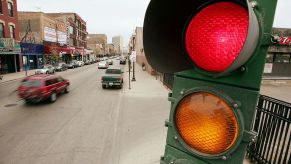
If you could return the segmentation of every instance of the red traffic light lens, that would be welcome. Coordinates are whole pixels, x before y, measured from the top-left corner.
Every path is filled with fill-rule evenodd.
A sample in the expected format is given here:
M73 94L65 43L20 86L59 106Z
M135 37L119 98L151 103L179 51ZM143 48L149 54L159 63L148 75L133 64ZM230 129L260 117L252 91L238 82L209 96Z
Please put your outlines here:
M192 61L199 67L204 70L211 72L222 72L226 70L235 60L239 54L243 46L247 36L249 19L247 9L240 5L232 2L218 2L205 7L197 14L193 17L189 24L187 28L185 39L185 44L187 52Z

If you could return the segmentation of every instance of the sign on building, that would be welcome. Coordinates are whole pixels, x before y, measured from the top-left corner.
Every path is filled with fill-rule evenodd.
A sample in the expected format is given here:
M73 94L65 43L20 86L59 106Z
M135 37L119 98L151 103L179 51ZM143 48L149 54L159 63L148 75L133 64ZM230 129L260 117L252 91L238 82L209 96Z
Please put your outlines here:
M44 40L46 41L53 42L57 42L57 34L55 29L48 27L44 27Z

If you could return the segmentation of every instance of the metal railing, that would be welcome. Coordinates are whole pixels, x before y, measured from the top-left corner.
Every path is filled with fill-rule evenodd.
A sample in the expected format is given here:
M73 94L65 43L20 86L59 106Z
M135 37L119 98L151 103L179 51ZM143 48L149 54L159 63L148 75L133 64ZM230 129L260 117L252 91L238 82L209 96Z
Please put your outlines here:
M282 164L287 164L291 163L291 124L291 104L277 99L272 98L267 96L261 95L258 102L255 120L253 130L258 133L256 142L251 143L248 147L248 151L247 155L252 163L259 163Z

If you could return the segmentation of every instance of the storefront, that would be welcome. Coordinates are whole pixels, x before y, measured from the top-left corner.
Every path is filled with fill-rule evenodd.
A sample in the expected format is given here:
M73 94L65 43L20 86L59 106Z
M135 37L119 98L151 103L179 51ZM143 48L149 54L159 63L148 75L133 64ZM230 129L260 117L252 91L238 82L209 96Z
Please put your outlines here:
M72 55L75 49L74 47L59 47L58 49L59 55L61 59L62 62L69 63L73 60L72 57Z
M42 68L44 64L44 55L43 57L44 51L44 46L40 44L26 43L21 43L21 52L23 63L23 70L30 70L35 69Z
M44 56L45 60L44 60L46 64L53 64L61 62L69 63L72 59L73 61L73 56L75 49L74 47L61 47L54 45L44 45Z
M0 38L0 74L12 73L21 71L21 65L22 63L20 59L21 57L20 52L20 48L19 44L15 43L14 39L12 38Z
M84 60L85 61L89 61L96 60L96 58L93 52L93 50L85 49L85 53L83 61Z
M279 43L271 45L269 48L268 52L265 66L264 75L266 77L291 77L291 29L279 28L274 28L273 31L273 35L275 36L279 36L280 40Z
M80 61L84 59L85 51L83 48L76 48L74 51L73 55L73 59L76 60Z

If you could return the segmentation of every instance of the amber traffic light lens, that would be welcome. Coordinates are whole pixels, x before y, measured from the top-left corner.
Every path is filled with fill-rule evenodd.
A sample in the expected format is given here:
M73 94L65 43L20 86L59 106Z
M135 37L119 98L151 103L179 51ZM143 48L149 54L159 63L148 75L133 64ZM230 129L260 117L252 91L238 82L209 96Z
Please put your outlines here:
M189 95L182 99L178 105L175 116L176 123L176 127L181 137L187 145L196 151L200 153L212 155L216 155L222 153L226 151L233 146L238 136L238 122L234 112L231 107L227 104L225 100L213 94L206 92L197 92Z

